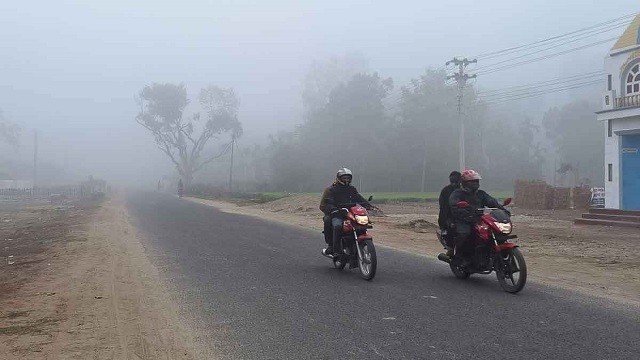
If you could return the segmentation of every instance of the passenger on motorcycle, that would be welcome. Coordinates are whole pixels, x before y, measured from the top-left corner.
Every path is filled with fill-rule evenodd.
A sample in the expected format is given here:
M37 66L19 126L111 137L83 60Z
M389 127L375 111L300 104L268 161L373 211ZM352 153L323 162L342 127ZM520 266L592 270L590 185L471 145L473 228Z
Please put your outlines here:
M451 234L449 232L452 227L453 218L449 204L449 199L452 192L460 187L461 173L457 171L452 171L449 176L450 184L443 188L439 196L439 209L438 224L443 238L449 239ZM447 256L453 256L453 247L447 247Z
M367 209L378 209L372 205L360 195L355 187L351 186L351 182L353 177L352 171L346 168L340 168L336 175L336 179L333 184L324 190L319 207L321 211L325 214L323 218L324 224L324 235L327 245L326 254L333 254L338 248L337 243L340 239L344 218L339 214L332 214L334 211L339 210L342 204L358 203Z
M449 199L449 204L453 217L455 225L455 245L458 250L464 251L470 236L473 224L477 221L480 215L477 210L481 208L487 207L505 209L499 202L484 191L479 189L481 177L479 173L473 170L466 170L462 172L461 181L461 188L454 190ZM469 206L462 208L458 208L458 203L463 201L467 202Z

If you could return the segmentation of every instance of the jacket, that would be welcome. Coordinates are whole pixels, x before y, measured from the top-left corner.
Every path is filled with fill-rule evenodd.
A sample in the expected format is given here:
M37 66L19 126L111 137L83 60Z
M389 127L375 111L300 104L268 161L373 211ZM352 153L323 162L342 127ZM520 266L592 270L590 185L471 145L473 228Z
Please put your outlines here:
M470 193L462 188L460 188L453 191L449 199L449 205L455 220L471 223L476 221L478 217L476 210L484 207L503 208L503 206L495 199L482 190L478 190L474 193ZM470 205L465 208L458 208L457 203L461 201L466 201Z
M319 207L324 214L329 215L334 211L340 209L342 204L347 204L358 203L369 209L372 207L370 203L359 194L356 188L350 185L343 185L336 182L324 190Z
M439 198L439 209L438 224L441 229L445 229L450 225L448 224L453 218L451 211L451 207L449 205L449 199L453 191L461 187L459 184L449 184L442 189Z

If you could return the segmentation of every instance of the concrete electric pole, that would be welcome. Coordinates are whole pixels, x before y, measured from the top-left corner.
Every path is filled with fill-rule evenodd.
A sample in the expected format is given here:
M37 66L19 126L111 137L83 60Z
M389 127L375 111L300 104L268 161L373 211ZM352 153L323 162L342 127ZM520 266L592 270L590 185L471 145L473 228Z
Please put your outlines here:
M466 167L465 160L465 136L464 119L462 113L462 102L465 85L469 79L476 78L475 74L471 75L464 73L465 69L469 64L478 63L476 59L470 60L466 58L462 59L455 58L445 63L447 66L452 64L458 67L458 72L454 73L453 75L447 76L447 79L452 79L456 80L458 93L457 96L457 103L458 117L460 122L459 141L459 163L460 171L464 171Z
M35 190L38 180L37 168L38 156L38 135L37 131L34 131L34 148L33 169L33 189Z
M230 167L229 174L229 192L231 193L233 190L233 171L234 155L234 151L236 138L235 133L233 136L232 134L231 151Z

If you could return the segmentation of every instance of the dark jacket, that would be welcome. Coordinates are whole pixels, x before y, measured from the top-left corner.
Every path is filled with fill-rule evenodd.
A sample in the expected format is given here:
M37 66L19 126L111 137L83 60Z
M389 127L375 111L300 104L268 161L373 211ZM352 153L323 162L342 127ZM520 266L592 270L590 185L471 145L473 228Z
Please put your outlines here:
M460 188L460 184L449 184L442 189L439 198L439 209L438 224L441 229L445 229L449 227L448 224L452 219L451 207L449 205L449 200L450 196L454 190Z
M502 205L495 199L482 190L478 190L475 195L461 188L452 192L449 199L449 203L453 216L456 221L461 221L470 223L476 221L478 216L476 210L485 207L502 208ZM457 203L461 201L465 201L469 203L469 207L461 209L457 207Z
M319 207L321 211L327 215L330 215L332 211L339 210L342 204L349 204L358 203L369 209L373 206L359 194L356 188L350 185L344 185L337 183L335 183L324 190Z

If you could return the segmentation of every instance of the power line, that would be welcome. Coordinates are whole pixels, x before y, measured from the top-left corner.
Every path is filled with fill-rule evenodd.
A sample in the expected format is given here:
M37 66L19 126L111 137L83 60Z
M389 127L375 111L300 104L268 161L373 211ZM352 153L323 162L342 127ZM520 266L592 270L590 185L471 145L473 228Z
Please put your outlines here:
M508 95L520 92L525 92L534 90L538 90L559 85L568 85L572 83L588 80L594 80L604 74L601 72L597 72L589 75L580 75L564 78L554 79L538 83L508 87L500 89L485 91L478 91L477 95L481 97L490 97Z
M555 48L563 46L567 44L575 42L617 29L628 26L631 22L630 21L626 21L622 23L602 29L597 29L586 32L570 36L566 38L555 40L548 43L542 43L537 45L533 45L522 49L505 52L502 54L498 54L490 56L483 57L482 60L497 58L508 55L517 53L523 51L543 47L548 47L537 51L538 52L543 52Z
M595 34L581 37L562 43L551 46L544 49L534 51L513 57L509 59L496 62L488 65L482 66L475 70L483 71L482 69L494 67L497 65L510 62L512 61L548 51L549 50L561 47L571 43L577 42L598 34L610 31L611 30L602 31Z
M488 90L481 90L477 91L478 94L482 93L483 94L503 91L513 89L528 87L550 83L558 81L562 81L566 80L569 81L570 79L586 77L590 77L604 74L601 70L592 72L565 77L560 78L556 78L544 81L528 84L513 86L498 89Z
M610 25L636 16L639 13L633 13L614 19L610 20L587 27L579 29L574 31L540 40L530 43L505 49L482 54L475 56L475 58L486 58L490 56L506 53L525 48L531 48L531 46L552 41L561 39L571 35L582 33L586 31Z
M510 69L514 67L548 59L576 51L595 46L606 43L618 38L618 36L614 37L577 47L539 57L502 66L499 66L495 68L482 71L478 71L478 75L483 74L488 74L507 69Z
M559 92L569 90L590 86L603 83L599 80L576 84L570 86L566 86L553 89L535 92L525 95L521 94L516 96L511 97L495 98L489 99L485 101L481 99L480 102L482 104L491 104L500 103L508 101L513 101L527 98L550 94Z

